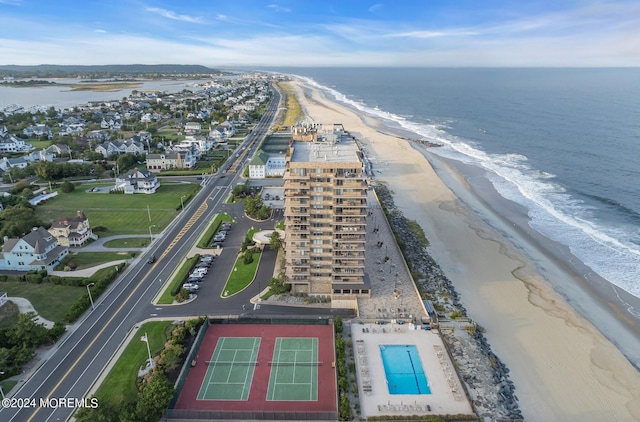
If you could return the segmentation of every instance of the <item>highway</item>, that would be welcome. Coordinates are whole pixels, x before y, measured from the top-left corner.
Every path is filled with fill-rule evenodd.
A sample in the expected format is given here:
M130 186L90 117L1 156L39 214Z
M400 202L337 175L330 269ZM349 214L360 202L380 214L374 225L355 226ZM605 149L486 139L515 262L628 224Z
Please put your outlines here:
M222 286L231 268L242 237L251 226L273 228L275 221L269 221L259 225L243 217L242 204L229 205L223 203L229 192L238 182L239 174L224 173L236 158L234 154L216 176L205 176L202 189L163 233L132 266L128 267L96 302L95 310L89 310L81 321L55 345L55 351L12 397L21 408L4 408L0 410L0 422L65 421L74 413L74 407L56 399L81 399L85 397L95 381L128 335L142 321L151 317L176 318L201 315L238 315L242 313L260 315L281 315L293 312L290 308L262 305L257 311L248 306L244 312L243 307L264 285L252 285L242 293L227 299L220 298ZM172 272L176 268L215 214L224 210L237 218L221 256L215 260L213 272L202 285L197 300L183 306L154 306L152 301ZM276 90L264 116L240 146L250 157L273 123L278 109L280 95ZM275 259L275 252L267 251L262 258L258 279L266 282L271 276ZM349 315L343 311L324 309L295 308L295 314L324 315ZM157 261L150 265L146 261L150 255L156 255ZM41 400L49 398L49 405L42 406Z

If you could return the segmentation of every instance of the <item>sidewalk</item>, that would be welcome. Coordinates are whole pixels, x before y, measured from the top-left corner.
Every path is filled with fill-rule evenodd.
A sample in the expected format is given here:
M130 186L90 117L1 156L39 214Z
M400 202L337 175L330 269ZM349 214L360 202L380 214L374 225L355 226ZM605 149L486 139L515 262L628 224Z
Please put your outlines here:
M63 277L89 277L102 268L106 268L114 265L118 265L124 263L131 262L127 259L125 260L121 260L113 261L97 265L93 267L72 271L52 271L48 273L51 275Z

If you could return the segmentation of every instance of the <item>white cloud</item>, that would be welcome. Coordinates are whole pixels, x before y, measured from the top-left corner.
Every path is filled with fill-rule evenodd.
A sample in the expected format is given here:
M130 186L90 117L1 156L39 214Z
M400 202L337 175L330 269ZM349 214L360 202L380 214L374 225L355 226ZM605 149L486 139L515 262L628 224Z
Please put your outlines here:
M378 13L382 9L384 5L380 3L378 3L373 5L367 10L371 13Z
M289 8L280 6L281 5L273 4L269 4L267 7L277 12L282 13L289 13L293 11Z
M166 18L190 23L203 23L202 18L200 17L189 16L189 15L178 14L172 11L166 9L151 7L145 9L150 12L154 13Z
M399 38L403 37L408 38L426 39L429 38L452 37L479 35L477 32L460 30L452 30L434 31L420 30L418 31L413 31L397 33L392 33L385 35L386 37Z

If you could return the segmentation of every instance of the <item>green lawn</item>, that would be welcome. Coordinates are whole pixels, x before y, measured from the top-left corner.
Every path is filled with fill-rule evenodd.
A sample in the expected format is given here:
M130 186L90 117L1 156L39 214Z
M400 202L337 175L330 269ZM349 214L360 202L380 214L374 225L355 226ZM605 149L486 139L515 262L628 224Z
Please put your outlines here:
M12 380L8 380L10 381L4 381L0 382L0 387L2 387L3 393L6 395L11 391L18 382L19 381Z
M148 339L152 357L162 349L167 339L165 334L167 327L171 326L173 322L165 321L152 321L142 325L133 336L122 354L117 361L96 392L95 396L101 399L112 399L119 400L124 398L129 399L137 396L136 379L138 375L138 371L148 358L147 344L139 339L146 333Z
M225 298L233 295L245 289L253 280L257 271L258 265L261 257L261 253L253 253L253 261L249 264L244 264L242 256L238 256L234 268L231 272L223 289L221 297Z
M136 253L132 252L78 252L74 253L70 253L58 267L58 269L63 268L70 263L74 263L77 265L77 269L89 268L101 264L135 257ZM68 273L72 276L72 272Z
M151 230L156 234L165 228L175 217L179 212L181 196L186 195L199 189L199 185L193 184L172 184L162 181L157 193L152 195L138 194L131 195L117 194L95 193L86 192L89 188L106 185L85 185L68 194L63 193L38 206L37 213L45 222L66 216L75 216L78 209L84 211L94 229L99 226L106 227L108 231L97 231L99 236L107 236L121 234L148 234L150 226L154 225Z
M51 141L47 140L46 141L38 140L26 140L26 142L30 143L34 148L39 149L44 149L48 147L51 143Z
M55 285L51 283L43 283L39 284L23 282L0 282L0 291L4 291L8 292L8 296L23 297L29 300L36 310L43 318L56 322L64 322L65 318L70 306L76 302L83 295L88 295L86 287Z
M128 238L114 239L104 243L103 247L104 246L108 248L143 248L149 245L149 237L138 237L136 238Z
M201 256L197 254L194 256L186 259L171 281L171 282L167 284L167 288L163 293L158 301L158 304L172 304L174 301L174 295L173 291L178 291L178 285L182 286L182 283L186 280L189 273L196 265L200 257Z

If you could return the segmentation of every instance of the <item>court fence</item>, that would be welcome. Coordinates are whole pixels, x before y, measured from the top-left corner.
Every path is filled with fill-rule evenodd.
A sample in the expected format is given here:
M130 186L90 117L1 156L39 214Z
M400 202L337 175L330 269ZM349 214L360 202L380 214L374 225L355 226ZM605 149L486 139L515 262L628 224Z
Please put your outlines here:
M230 411L198 410L169 409L166 414L166 418L167 422L176 422L199 421L205 420L209 421L236 420L271 420L275 421L284 420L338 420L339 416L337 412L315 412L293 411L289 412L277 411Z
M180 393L191 368L191 363L195 357L207 331L210 324L208 319L205 320L199 331L185 360L185 364L183 366L174 386L175 388L175 392L173 397L169 404L169 409L173 408L177 402Z

